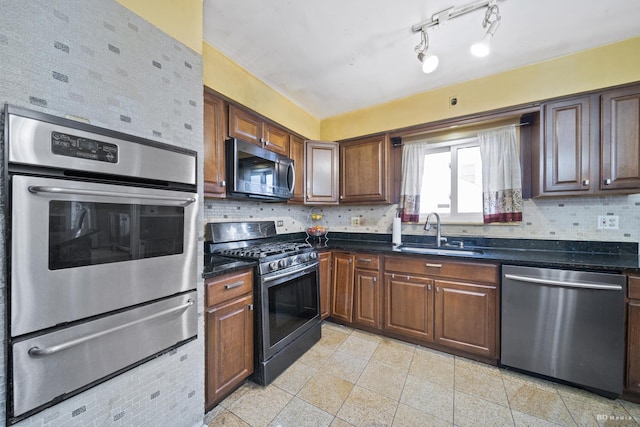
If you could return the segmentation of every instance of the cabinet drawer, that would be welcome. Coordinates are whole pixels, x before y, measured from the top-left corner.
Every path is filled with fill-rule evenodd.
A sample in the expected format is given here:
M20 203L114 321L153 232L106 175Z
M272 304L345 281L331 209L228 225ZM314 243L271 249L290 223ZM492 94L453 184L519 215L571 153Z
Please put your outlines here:
M213 278L205 282L207 307L210 307L253 291L253 275L251 269L227 274Z
M632 299L640 299L640 276L629 276L628 279L628 297Z
M434 277L438 277L470 280L474 282L480 282L497 283L498 279L498 269L496 265L492 264L469 262L451 261L442 257L422 257L400 256L387 256L385 259L385 272L397 272L405 274L413 274L426 275Z
M356 268L360 268L378 270L380 266L380 258L378 255L364 254L355 254L354 264Z

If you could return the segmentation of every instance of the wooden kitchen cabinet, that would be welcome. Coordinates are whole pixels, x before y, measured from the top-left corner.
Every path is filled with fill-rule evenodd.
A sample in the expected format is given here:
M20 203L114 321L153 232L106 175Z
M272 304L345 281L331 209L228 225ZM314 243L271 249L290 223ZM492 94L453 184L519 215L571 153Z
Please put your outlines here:
M385 313L384 318L384 329L403 336L415 338L427 342L433 342L433 279L425 277L396 273L384 272Z
M374 203L379 202L390 203L390 182L391 178L390 169L390 143L387 135L370 137L342 142L340 144L340 203Z
M627 347L626 356L627 360L626 367L626 371L625 392L640 395L640 276L636 276L630 275L628 279L627 319Z
M306 195L305 200L305 204L339 204L339 145L335 142L313 141L306 141L305 148L305 159L306 163L305 176Z
M297 136L292 134L289 140L289 156L294 162L295 171L294 192L289 202L296 203L304 203L305 175L305 144L303 139Z
M607 192L640 192L640 85L627 87L604 92L601 98L602 121L601 150L601 171L600 190Z
M332 272L331 263L332 256L330 251L318 252L319 268L320 308L321 319L328 318L330 314L331 298L331 285L332 281L331 272Z
M617 193L640 193L640 85L628 86L549 102L542 104L543 129L542 138L538 141L533 140L532 186L533 196L590 195Z
M353 319L353 305L354 283L354 268L353 264L354 256L349 253L334 252L332 256L332 280L331 303L330 316L338 320L348 323L352 323Z
M253 373L254 366L253 311L253 274L251 269L219 276L205 281L206 297L205 330L205 409L209 410L240 385L247 377Z
M440 280L436 280L434 284L435 288L435 321L434 340L438 344L489 357L497 358L497 297L495 285L478 285L469 283Z
M221 99L216 97L206 91L204 94L204 116L203 121L204 127L203 131L204 141L203 155L204 177L204 196L209 197L222 198L226 197L225 141L227 133L227 125L226 102Z
M498 308L499 304L498 281L498 268L496 264L462 261L454 261L437 257L421 257L395 255L385 256L384 269L385 300L384 305L385 314L384 329L405 336L493 359L498 358Z
M353 323L377 329L382 329L382 282L379 268L380 264L380 258L378 255L366 254L356 254L354 257L354 296Z
M234 105L229 105L229 136L240 139L262 147L274 152L287 156L289 155L289 133L283 129L275 125L264 120L258 116Z

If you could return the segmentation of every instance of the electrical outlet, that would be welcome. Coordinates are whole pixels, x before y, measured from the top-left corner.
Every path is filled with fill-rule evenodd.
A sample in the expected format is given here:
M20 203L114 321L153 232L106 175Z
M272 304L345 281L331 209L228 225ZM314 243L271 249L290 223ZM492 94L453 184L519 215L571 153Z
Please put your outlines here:
M351 226L358 227L356 226L360 226L360 217L351 217Z
M276 224L277 226L278 227L282 227L283 225L283 220L278 220Z
M619 216L615 215L599 215L597 223L597 229L619 229Z

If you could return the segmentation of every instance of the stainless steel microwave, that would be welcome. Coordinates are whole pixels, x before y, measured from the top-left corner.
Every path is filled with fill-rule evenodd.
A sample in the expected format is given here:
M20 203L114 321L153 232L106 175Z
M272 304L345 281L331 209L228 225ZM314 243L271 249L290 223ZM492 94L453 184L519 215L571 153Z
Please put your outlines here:
M227 197L244 198L253 198L268 201L285 201L292 197L294 189L295 175L294 163L292 159L270 151L256 145L238 139L234 138L226 140Z

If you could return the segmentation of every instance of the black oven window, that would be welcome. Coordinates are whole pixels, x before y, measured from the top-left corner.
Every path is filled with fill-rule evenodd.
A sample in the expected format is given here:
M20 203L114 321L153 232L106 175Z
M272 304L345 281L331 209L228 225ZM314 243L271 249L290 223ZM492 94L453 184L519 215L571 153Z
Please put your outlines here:
M314 272L302 276L291 281L275 286L269 288L269 326L270 346L273 346L313 318L318 315L319 311L316 278L316 273Z
M52 270L179 254L183 253L184 237L184 208L172 206L117 204L74 201L51 201L49 205L49 269Z

